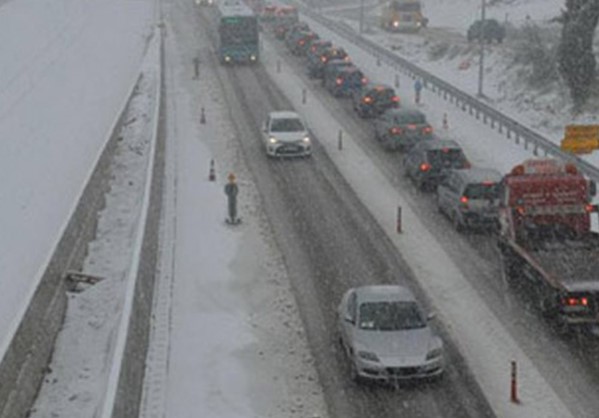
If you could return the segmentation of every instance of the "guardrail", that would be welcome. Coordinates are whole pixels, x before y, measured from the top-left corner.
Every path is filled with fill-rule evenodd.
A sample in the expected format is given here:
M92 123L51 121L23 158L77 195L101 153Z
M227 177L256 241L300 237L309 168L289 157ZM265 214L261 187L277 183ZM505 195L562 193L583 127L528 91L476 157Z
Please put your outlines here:
M522 142L527 150L530 146L535 156L541 151L546 155L552 156L568 162L574 163L582 172L595 182L599 182L599 168L574 155L562 151L558 145L536 132L467 93L455 87L434 75L357 33L348 25L327 18L318 13L307 8L299 3L295 4L301 12L344 38L350 42L374 55L377 60L383 61L392 66L398 71L414 79L421 79L424 87L432 91L478 119L482 118L484 124L490 123L491 128L495 128L501 133L505 132L508 138L514 138L516 143Z

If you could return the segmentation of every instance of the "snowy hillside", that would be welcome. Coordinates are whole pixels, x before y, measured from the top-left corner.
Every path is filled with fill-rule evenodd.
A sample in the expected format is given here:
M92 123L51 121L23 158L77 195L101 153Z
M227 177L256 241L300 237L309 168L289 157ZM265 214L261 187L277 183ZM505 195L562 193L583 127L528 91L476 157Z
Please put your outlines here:
M565 2L561 0L489 0L486 7L486 16L504 23L507 29L507 36L502 44L485 45L483 88L484 100L498 109L557 143L562 139L565 125L572 123L599 123L594 111L599 101L599 95L594 93L583 114L574 115L568 89L557 71L555 52L561 36L561 25L553 20L560 15ZM465 35L468 28L481 15L481 0L423 0L424 13L429 19L429 27L419 34L389 34L380 30L377 19L380 9L375 5L366 9L366 35L375 39L421 67L472 95L476 95L478 91L480 49L478 43L469 43ZM357 28L357 19L348 12L342 15L347 23ZM594 163L599 163L599 157L593 155L583 157Z

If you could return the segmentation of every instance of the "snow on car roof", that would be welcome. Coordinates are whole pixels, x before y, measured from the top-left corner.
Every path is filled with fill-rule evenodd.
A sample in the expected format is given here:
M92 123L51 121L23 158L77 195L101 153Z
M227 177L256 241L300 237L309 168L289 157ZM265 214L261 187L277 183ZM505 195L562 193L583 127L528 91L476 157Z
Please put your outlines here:
M301 118L298 113L297 113L293 111L274 111L269 114L271 118L275 119L292 118L297 118L301 119Z

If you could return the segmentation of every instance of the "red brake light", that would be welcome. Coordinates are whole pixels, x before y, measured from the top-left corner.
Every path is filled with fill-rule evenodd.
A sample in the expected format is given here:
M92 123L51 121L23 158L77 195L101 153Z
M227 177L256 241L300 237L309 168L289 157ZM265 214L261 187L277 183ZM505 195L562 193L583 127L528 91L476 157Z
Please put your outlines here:
M461 196L460 200L460 204L461 203L465 205L467 205L469 200L467 196Z
M390 129L390 133L393 134L401 134L402 132L401 128L395 127L394 127Z
M580 306L587 307L588 305L588 298L586 297L568 297L564 299L564 304L568 306Z
M586 212L589 213L596 212L598 208L597 207L596 205L588 204L585 207Z
M407 128L411 130L414 130L418 127L414 124L409 124L408 123Z
M422 128L422 132L425 134L429 134L433 132L433 128L429 126Z
M393 96L391 100L393 101L391 102L398 103L399 101L399 97L397 96Z
M341 85L343 83L343 79L340 77L339 76L336 80L336 84L339 85Z
M420 167L420 171L425 172L429 170L430 170L431 167L430 164L426 163L421 163Z
M373 99L369 96L365 96L363 99L363 102L367 104L370 103L372 103Z

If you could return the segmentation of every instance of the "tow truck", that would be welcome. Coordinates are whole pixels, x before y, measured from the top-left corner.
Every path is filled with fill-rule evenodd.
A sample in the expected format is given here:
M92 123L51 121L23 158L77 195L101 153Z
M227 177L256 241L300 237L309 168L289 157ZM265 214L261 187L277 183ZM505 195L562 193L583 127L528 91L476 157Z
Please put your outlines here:
M591 214L597 213L597 206L591 203L596 193L596 186L594 182L585 178L575 165L550 158L527 160L516 166L502 179L500 193L498 248L501 254L504 276L510 285L526 285L528 292L543 314L555 321L558 330L564 333L586 330L596 334L599 329L599 234L591 229Z

